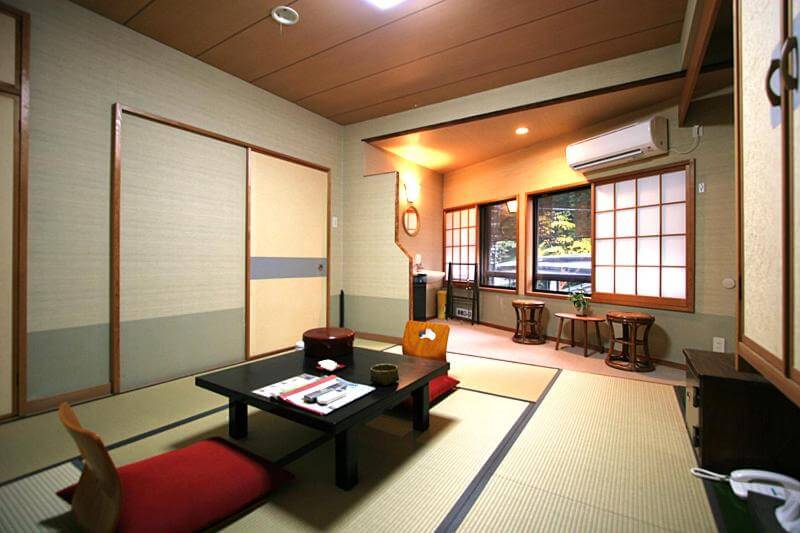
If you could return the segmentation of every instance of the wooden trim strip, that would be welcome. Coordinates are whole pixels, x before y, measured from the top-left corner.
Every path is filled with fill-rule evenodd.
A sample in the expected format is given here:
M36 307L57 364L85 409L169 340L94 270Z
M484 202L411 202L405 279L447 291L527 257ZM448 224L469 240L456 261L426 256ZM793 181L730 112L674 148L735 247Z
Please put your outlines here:
M121 247L120 243L121 235L120 221L121 201L121 146L122 106L116 102L113 107L112 146L111 206L110 227L111 234L110 311L110 341L111 373L110 380L112 393L119 393L121 389L120 336L120 291Z
M5 82L0 82L0 92L5 93L11 95L20 95L20 88L15 85L9 84ZM0 12L2 12L2 9L0 9Z
M251 327L250 323L251 315L250 303L251 299L251 291L250 287L251 283L251 185L251 148L246 147L246 172L245 189L246 193L245 202L245 285L244 289L245 303L245 320L244 359L247 360L251 359L250 348L250 339Z
M12 302L12 404L12 415L28 412L30 407L27 397L27 300L28 216L29 142L29 116L30 112L29 95L30 14L0 3L0 10L16 18L19 41L17 51L18 77L16 91L18 111L18 123L14 134L16 158L14 165L14 186L13 213Z
M737 352L751 365L794 403L800 406L800 383L786 379L784 374L782 365L777 366L770 360L763 356L768 354L773 357L769 352L759 353L752 349L747 342L739 342L737 345Z
M381 342L391 343L395 345L402 345L402 337L389 336L380 334L376 334L365 332L355 332L356 337L374 341Z
M72 404L111 395L111 389L109 384L104 384L76 391L71 392L40 399L31 400L27 402L25 414L33 414L57 408L60 403L65 402Z
M786 378L790 379L794 368L794 358L798 356L793 351L794 326L793 321L794 312L793 271L794 258L793 253L794 218L793 205L793 179L795 158L800 158L800 153L796 152L793 145L795 115L794 112L792 91L785 82L782 83L781 100L782 156L783 178L781 186L783 217L783 228L781 245L783 254L782 268L783 282L782 301L783 311L783 347L783 371ZM793 30L793 20L789 2L785 1L781 5L783 20L782 37L785 44ZM784 73L784 78L791 73Z
M331 275L331 255L332 209L332 175L330 169L327 172L327 188L326 192L327 196L326 231L326 283L326 292L325 299L326 303L325 316L326 327L330 327L330 309Z
M735 222L737 249L736 266L737 280L736 331L737 347L743 336L743 277L742 273L743 269L742 193L742 165L741 100L741 81L740 35L740 1L733 1L733 12L734 34L733 42L734 50L734 116L735 182ZM737 348L734 364L737 370L746 370L750 365L742 357Z
M683 70L652 77L558 97L495 111L473 115L457 119L380 135L362 139L363 142L371 143L406 135L472 122L504 115L592 97L664 82L684 78L687 72ZM732 63L728 61L705 66L701 69L701 73L708 73L730 68Z
M123 113L135 116L147 120L174 127L186 131L231 144L245 148L286 161L294 163L325 172L329 172L331 169L327 167L302 159L277 152L273 150L250 143L182 122L133 108L128 106L117 103L116 105L120 105Z
M690 54L684 83L679 100L678 109L678 126L684 126L686 118L702 67L703 60L704 60L721 5L721 0L707 0L698 4L698 9L700 9L699 22L696 27L696 31L691 32Z

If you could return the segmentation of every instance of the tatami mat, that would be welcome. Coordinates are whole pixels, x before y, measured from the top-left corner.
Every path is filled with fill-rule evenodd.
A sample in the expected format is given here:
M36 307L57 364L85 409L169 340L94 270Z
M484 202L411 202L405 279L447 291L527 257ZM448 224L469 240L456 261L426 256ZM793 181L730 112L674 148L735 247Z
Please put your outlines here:
M553 368L495 360L452 353L447 353L447 359L451 366L449 374L461 381L459 387L505 396L521 399L533 402L537 401L558 370ZM396 346L385 351L402 354L402 346Z
M318 530L353 531L433 531L447 514L525 408L526 403L468 391L459 390L432 408L430 429L422 435L411 430L410 421L383 416L359 431L359 483L351 492L339 491L333 484L333 446L330 442L289 466L297 477L290 486L271 497L266 503L230 526L229 531L314 531Z
M380 351L393 346L393 343L384 342L371 340L358 337L354 339L354 346L361 348Z
M77 405L73 406L82 424L99 434L107 445L112 444L172 423L200 414L227 404L226 398L195 386L195 375ZM0 483L4 482L35 470L47 467L76 456L77 452L72 441L60 423L56 410L46 413L0 424ZM35 447L30 446L31 441L37 443Z
M55 529L71 528L75 527L67 505L54 495L56 491L78 481L79 470L70 462L0 487L0 531L22 531L44 529L52 529L54 524L59 525ZM317 431L259 410L250 409L248 418L249 426L249 437L236 443L274 462L279 461L305 446L318 440L322 434ZM116 465L120 466L188 445L203 439L227 434L227 409L111 450L110 454Z
M33 531L51 530L55 531L74 530L75 527L69 515L70 506L56 495L57 491L77 482L81 472L70 462L33 476L0 487L0 531L17 533Z
M689 468L696 465L672 387L576 372L563 371L463 522L463 531L606 530L642 530L659 528L676 531L715 531L714 522L702 483L689 474ZM513 514L508 511L511 501L520 504ZM535 503L521 504L531 498Z

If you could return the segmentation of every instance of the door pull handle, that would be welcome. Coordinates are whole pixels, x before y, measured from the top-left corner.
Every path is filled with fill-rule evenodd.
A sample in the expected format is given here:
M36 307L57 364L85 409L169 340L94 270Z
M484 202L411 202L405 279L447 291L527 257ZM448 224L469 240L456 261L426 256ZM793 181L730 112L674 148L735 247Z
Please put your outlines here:
M798 86L798 81L797 77L793 76L789 63L790 57L797 49L797 38L793 36L786 39L782 47L781 51L780 66L781 76L785 89L790 90L795 90Z
M776 107L780 106L781 101L781 97L773 92L770 83L771 79L776 71L780 69L780 60L774 58L770 63L770 65L767 72L765 86L767 97L772 107Z

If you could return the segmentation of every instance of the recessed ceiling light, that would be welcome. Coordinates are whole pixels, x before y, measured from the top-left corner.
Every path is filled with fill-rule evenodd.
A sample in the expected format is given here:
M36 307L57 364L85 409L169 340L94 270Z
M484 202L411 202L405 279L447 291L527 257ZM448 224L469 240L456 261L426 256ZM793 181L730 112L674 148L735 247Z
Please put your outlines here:
M274 7L271 11L271 17L277 22L282 25L293 25L299 22L300 16L296 10L290 7L281 5Z
M369 3L380 9L385 10L396 6L405 1L406 0L365 0Z
M524 127L518 127L515 131L516 134L519 135L525 135L529 133L529 129L528 128L523 126Z

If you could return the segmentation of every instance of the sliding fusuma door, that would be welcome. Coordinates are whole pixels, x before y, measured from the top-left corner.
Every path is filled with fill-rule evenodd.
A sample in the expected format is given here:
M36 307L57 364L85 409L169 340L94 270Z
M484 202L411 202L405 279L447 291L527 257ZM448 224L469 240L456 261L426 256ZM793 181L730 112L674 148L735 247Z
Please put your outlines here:
M307 329L324 326L327 320L328 178L327 172L252 151L249 163L250 212L249 353L251 357L282 350L293 346Z
M245 243L245 223L247 150L243 147L135 116L124 115L121 131L120 214L120 353L119 358L120 390L127 390L244 360Z

